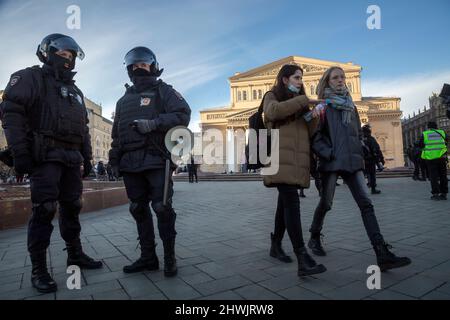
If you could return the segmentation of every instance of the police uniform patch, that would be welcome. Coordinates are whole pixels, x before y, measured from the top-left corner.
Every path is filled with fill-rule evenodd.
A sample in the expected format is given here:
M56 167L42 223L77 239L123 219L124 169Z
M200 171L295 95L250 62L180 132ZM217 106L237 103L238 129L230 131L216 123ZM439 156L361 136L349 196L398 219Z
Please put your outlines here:
M146 106L150 105L151 101L151 98L147 97L141 97L141 101L140 106Z
M184 99L180 93L178 91L174 90L175 95L180 99L178 100L182 100L180 101L184 100Z
M11 87L15 85L20 81L21 77L17 75L12 77L11 78L10 83L9 83Z

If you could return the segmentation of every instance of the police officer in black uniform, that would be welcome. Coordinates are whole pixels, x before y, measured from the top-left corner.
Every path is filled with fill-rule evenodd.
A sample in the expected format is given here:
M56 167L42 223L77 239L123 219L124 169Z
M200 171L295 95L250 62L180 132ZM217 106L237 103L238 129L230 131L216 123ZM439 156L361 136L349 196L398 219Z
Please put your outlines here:
M128 273L159 269L159 262L155 250L155 233L149 203L157 217L159 233L164 249L164 274L169 277L177 274L177 269L174 249L176 236L175 225L176 214L172 206L173 184L170 176L175 166L170 165L170 172L167 177L165 173L166 160L171 157L164 143L165 134L172 128L176 126L188 126L190 119L190 107L181 95L169 85L158 79L163 70L160 70L154 53L146 47L137 47L126 53L125 62L133 86L128 86L125 94L117 103L112 133L112 142L109 159L116 176L123 175L128 197L130 201L130 212L136 222L141 250L141 257L130 265L124 267L123 272ZM168 190L166 203L164 203L164 189L165 179L167 179Z
M43 39L37 50L37 56L44 65L23 69L13 74L4 92L3 101L3 126L8 144L12 151L16 173L31 175L31 185L32 214L28 225L28 245L32 266L32 285L40 292L53 292L57 290L57 285L47 271L46 254L53 228L52 220L57 210L57 202L59 202L59 224L61 235L65 242L68 255L67 265L77 265L82 268L101 268L103 263L94 260L84 253L81 247L79 214L82 207L81 201L82 185L81 165L83 165L83 177L87 176L92 168L91 162L92 154L88 124L87 112L82 93L73 82L76 57L83 59L84 53L72 38L61 34L51 34Z
M367 124L362 127L364 147L365 173L366 172L368 179L368 185L371 189L371 194L379 194L382 192L376 188L376 168L378 163L385 164L385 161L382 152L378 143L375 138L371 134L371 126Z

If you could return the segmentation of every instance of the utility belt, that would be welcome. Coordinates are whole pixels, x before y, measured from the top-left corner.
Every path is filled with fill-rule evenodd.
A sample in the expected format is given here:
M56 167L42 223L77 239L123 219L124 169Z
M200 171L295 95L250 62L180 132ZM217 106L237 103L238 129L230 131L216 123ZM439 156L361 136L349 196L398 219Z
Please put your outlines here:
M158 140L158 137L153 136L147 136L144 140L139 142L122 145L120 147L120 152L123 156L124 153L140 150L145 150L149 152L149 153L153 155L162 157L163 159L167 159L171 160L170 152L169 152L163 143L161 147L161 142L164 143L164 138Z
M44 137L44 142L47 147L54 148L59 148L71 150L80 151L82 150L82 144L77 143L73 143L64 141L58 140L52 138L46 137L45 139Z
M50 150L48 149L59 148L67 150L80 151L81 153L82 147L82 143L75 143L64 141L59 140L52 137L37 133L33 133L33 144L32 149L33 155L33 159L36 163L40 163L45 161L47 153Z

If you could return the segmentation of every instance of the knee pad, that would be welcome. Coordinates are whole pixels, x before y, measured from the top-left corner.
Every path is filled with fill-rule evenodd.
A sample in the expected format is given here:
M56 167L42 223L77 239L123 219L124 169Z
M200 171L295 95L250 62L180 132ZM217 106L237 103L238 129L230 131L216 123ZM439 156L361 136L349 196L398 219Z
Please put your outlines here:
M48 202L35 204L33 204L33 213L31 219L44 223L51 223L54 217L57 210L57 203L53 201Z
M149 208L147 203L139 202L132 202L130 205L130 212L133 217L138 223L143 221L149 218L150 214L149 212Z
M62 201L60 203L60 214L63 216L77 216L79 215L82 208L82 204L81 199L76 199L76 200L68 202Z
M168 221L172 219L176 216L174 211L171 205L169 204L168 203L165 207L162 202L152 202L152 207L154 211L158 218L162 221Z
M81 199L76 199L76 200L68 202L62 201L60 203L61 208L67 209L71 211L81 211L82 207L82 204Z

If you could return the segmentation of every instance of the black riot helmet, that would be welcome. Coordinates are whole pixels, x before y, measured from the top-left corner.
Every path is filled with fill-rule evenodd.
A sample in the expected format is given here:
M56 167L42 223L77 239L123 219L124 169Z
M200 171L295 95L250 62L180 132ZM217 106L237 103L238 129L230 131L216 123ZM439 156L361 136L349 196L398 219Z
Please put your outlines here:
M150 69L151 75L158 77L163 73L163 69L160 70L155 54L148 48L144 47L136 47L132 49L125 55L124 62L128 70L131 79L132 66L137 63L146 63L150 65Z
M72 51L74 55L74 58L77 57L81 60L83 60L85 56L84 52L74 39L68 36L61 34L50 34L43 39L39 45L36 53L40 61L47 64L51 53L55 53L62 50Z

